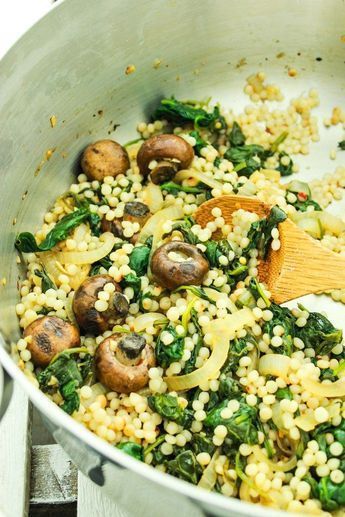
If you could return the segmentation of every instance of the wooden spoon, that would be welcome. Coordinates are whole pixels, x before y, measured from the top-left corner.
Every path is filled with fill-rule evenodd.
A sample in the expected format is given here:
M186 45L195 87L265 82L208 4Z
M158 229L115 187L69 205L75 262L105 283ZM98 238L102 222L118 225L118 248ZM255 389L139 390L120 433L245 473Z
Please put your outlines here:
M272 295L272 299L279 304L307 294L324 292L329 290L345 288L345 258L327 249L303 231L289 219L279 224L279 230L281 246L277 252L270 249L266 260L259 263L259 279L266 284ZM209 221L213 221L212 208L219 207L222 211L222 216L227 224L231 224L233 212L241 208L248 211L257 213L261 218L268 216L271 207L257 199L253 198L231 195L211 199L200 206L197 210L195 216L196 222L204 228Z

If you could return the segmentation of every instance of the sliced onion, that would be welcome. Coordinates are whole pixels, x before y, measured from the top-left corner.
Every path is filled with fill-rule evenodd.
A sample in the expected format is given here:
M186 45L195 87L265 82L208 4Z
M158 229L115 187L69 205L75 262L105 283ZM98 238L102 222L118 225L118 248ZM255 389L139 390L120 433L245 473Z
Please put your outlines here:
M73 239L78 243L79 243L84 241L87 234L89 233L88 228L85 224L82 223L76 228L73 235Z
M149 208L151 213L154 214L158 211L162 209L164 201L162 192L160 187L151 182L150 182L144 190L142 191L143 195L143 200Z
M191 312L196 302L199 298L195 296L192 299L188 304L185 311L182 316L181 323L182 321L182 325L184 328L186 332L188 328L188 324L190 320L191 314Z
M217 336L223 336L227 339L233 339L236 331L241 329L245 326L253 326L255 323L255 319L252 311L248 308L243 308L235 313L224 317L212 320L209 324L204 327L206 333L214 334Z
M133 329L136 333L137 332L145 331L148 327L152 327L157 321L164 321L166 320L165 316L161 313L148 312L150 313L145 313L140 315L136 317L133 323Z
M307 233L312 237L315 239L321 239L323 235L323 230L319 219L316 219L307 217L297 221L297 226Z
M272 411L272 420L273 422L279 430L281 430L285 429L284 423L283 420L283 413L279 402L275 402L271 407Z
M73 301L73 297L69 296L66 301L65 308L65 312L66 310L67 317L70 322L71 323L77 327L78 327L78 324L73 311L72 306Z
M88 276L91 268L91 264L83 264L78 268L78 272L74 275L73 276L69 275L70 281L70 285L72 289L77 290L82 283Z
M248 196L252 196L256 194L257 190L258 190L256 186L252 181L248 180L238 188L238 193L239 195Z
M302 377L301 383L305 390L316 396L320 397L333 398L338 398L345 397L345 377L343 377L334 382L328 383L323 383L314 380L307 377Z
M248 308L239 310L236 314L226 316L225 318L214 320L206 326L206 332L211 334L212 338L212 351L210 356L203 366L186 375L178 376L171 376L164 379L170 389L178 391L188 390L197 386L204 381L210 379L215 378L225 362L227 358L230 344L229 341L236 331L241 329L247 325L253 325L255 321L253 314Z
M169 220L174 220L183 218L184 214L183 208L178 205L172 205L157 212L151 217L148 220L142 229L138 237L138 242L143 243L155 232L156 228L161 222L165 222Z
M261 169L260 172L260 174L262 174L268 179L271 181L275 182L279 182L280 180L281 175L279 171L275 169Z
M203 287L203 289L206 294L212 301L216 302L219 300L227 298L228 307L231 313L237 312L239 310L238 309L235 304L226 293L220 292L215 289L214 289L207 287Z
M260 374L267 376L268 375L272 375L278 377L287 378L288 373L290 366L291 361L290 357L280 354L266 354L259 359L259 364L258 369Z
M55 253L45 252L40 254L40 261L49 275L53 280L55 284L57 284L59 275L62 273L69 277L69 283L73 290L76 290L87 277L89 273L90 269L90 264L84 264L79 266L77 273L73 275L69 274L60 262L55 259Z
M271 471L275 471L288 472L297 466L297 458L295 455L290 458L286 462L280 461L276 462L272 461L268 458L260 447L256 445L252 447L252 451L254 455L259 462L265 462L269 467Z
M213 490L217 480L217 474L215 470L215 463L219 456L219 449L217 449L213 455L210 462L205 469L199 481L198 485L199 487L209 491Z
M91 264L98 261L107 255L111 252L116 240L114 234L107 232L102 235L100 239L103 239L103 243L98 249L83 252L75 251L57 252L52 254L53 258L57 261L63 264L74 264L78 265L83 264Z
M291 218L297 225L301 225L301 221L308 220L314 220L318 221L321 226L322 230L338 236L345 231L345 223L338 217L333 215L328 212L324 211L314 211L316 210L308 212L296 212L290 215Z
M198 180L213 189L217 189L222 190L222 183L216 180L209 176L204 173L190 169L186 169L178 172L175 176L174 180L177 182L181 182L186 179L193 178Z
M299 428L307 432L314 430L318 423L312 413L307 413L309 414L304 414L296 417L294 420L294 424Z

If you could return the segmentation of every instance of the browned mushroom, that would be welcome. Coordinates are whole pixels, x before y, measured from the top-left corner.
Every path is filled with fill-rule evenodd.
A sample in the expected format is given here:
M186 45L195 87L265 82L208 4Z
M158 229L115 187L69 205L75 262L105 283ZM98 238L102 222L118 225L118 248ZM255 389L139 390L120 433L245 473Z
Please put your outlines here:
M103 217L101 223L101 228L102 232L111 232L114 236L122 239L124 237L123 234L123 229L121 224L121 220L117 219L110 221Z
M129 169L130 164L127 152L119 143L111 140L100 140L86 147L81 160L81 166L84 173L85 173L89 180L95 180L102 181L106 175L115 177L119 174L124 174Z
M73 310L77 321L80 327L86 332L94 334L99 334L112 328L115 324L123 322L128 313L129 305L127 298L121 292L121 287L115 282L111 276L105 274L103 275L97 275L87 278L80 286L75 293L73 300ZM104 286L109 283L113 284L115 288L114 292L110 294L110 298L108 302L108 308L104 311L100 311L96 309L95 305L98 300L98 293L103 290Z
M47 366L56 354L61 352L66 349L80 346L80 335L78 329L70 323L60 318L53 316L44 316L37 319L27 326L23 332L24 337L31 337L28 341L27 348L30 352L33 363L37 366Z
M121 393L126 393L135 392L143 388L148 384L149 380L148 370L155 365L154 352L143 336L135 333L125 334L115 333L103 341L99 346L95 355L96 373L100 382L112 390Z
M158 184L172 179L178 170L188 168L194 157L194 152L192 146L179 136L172 134L163 134L153 136L144 142L139 150L137 157L137 162L141 174L146 176L150 173L149 164L154 160L158 162L157 166L151 171L151 179L153 183Z
M151 262L151 270L155 280L160 285L171 290L183 285L200 285L209 268L208 262L196 246L180 241L172 241L157 248L152 257ZM176 253L179 258L172 256Z
M138 201L128 202L125 205L124 210L123 221L138 222L141 227L144 225L150 216L149 207L145 204L141 202Z

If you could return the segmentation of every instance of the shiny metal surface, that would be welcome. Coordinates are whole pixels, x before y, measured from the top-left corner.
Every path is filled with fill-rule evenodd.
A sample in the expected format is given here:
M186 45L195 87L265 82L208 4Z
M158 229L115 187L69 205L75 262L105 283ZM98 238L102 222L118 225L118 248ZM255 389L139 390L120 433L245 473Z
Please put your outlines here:
M19 336L14 308L17 298L18 267L12 246L17 231L37 228L50 202L70 184L77 168L77 158L86 143L109 134L121 142L134 138L136 123L146 118L159 97L174 95L179 98L205 98L211 96L239 112L248 101L241 94L246 76L263 68L267 73L269 82L279 84L287 97L294 97L314 86L320 92L322 103L316 112L320 119L330 115L333 106L342 104L345 88L344 59L345 45L341 38L345 31L345 9L343 0L260 0L202 0L125 0L66 0L30 30L0 62L0 172L2 180L0 195L1 234L0 247L2 275L7 281L0 291L1 327L4 338L0 347L0 361L11 376L20 383L43 415L48 426L79 468L126 508L134 512L145 508L152 516L180 514L200 517L204 511L217 515L278 517L284 513L208 493L137 462L98 438L65 414L29 382L7 354L8 344ZM335 133L320 128L322 146L315 145L311 155L299 158L303 180L334 169L334 162L329 161L329 149L334 148ZM287 70L292 65L298 70L297 78L288 77ZM335 313L335 322L344 325L343 312ZM125 68L134 63L136 71L126 76ZM57 126L51 129L49 117L57 116ZM324 298L314 301L317 309L323 308ZM163 62L157 70L152 64L157 58ZM48 149L54 151L49 161L45 158ZM113 134L114 124L120 125Z

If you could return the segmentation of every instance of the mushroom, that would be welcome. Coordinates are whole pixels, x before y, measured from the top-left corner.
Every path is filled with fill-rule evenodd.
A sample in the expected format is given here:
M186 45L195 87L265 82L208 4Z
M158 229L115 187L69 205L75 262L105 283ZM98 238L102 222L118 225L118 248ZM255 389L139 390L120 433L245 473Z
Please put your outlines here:
M124 237L123 233L123 229L121 224L121 220L117 219L110 221L103 217L101 223L101 228L102 232L111 232L114 236L122 239Z
M127 202L125 205L124 210L123 221L137 222L142 227L146 222L150 216L150 212L149 207L145 204L141 202L137 201Z
M81 161L81 166L84 173L85 173L89 180L95 180L102 181L105 176L112 176L114 177L120 174L124 174L130 167L130 161L126 150L118 143L112 140L100 140L87 146L83 153Z
M81 284L75 293L73 300L73 310L77 321L80 327L86 332L94 334L99 334L112 328L115 324L123 322L128 313L129 305L127 298L121 292L121 287L115 282L111 276L104 274L89 277ZM110 293L110 297L108 301L108 307L105 311L100 311L96 309L95 305L98 300L98 293L103 290L104 286L109 283L113 284L115 288L114 292Z
M137 162L140 172L143 176L147 176L151 172L151 181L156 184L168 181L173 178L178 170L188 168L194 157L194 152L192 146L179 136L172 134L163 134L153 136L144 142L139 150L137 157ZM154 160L158 162L157 166L150 172L149 164Z
M34 321L26 327L23 334L25 338L29 338L27 348L30 351L32 360L35 365L44 367L48 365L55 355L66 349L80 346L80 335L77 327L66 321L56 316L43 316Z
M152 257L151 262L151 269L154 279L159 285L172 290L183 285L200 285L209 268L208 262L197 247L188 243L181 241L172 241L157 248Z
M121 393L126 393L135 392L145 387L149 381L149 377L148 373L149 369L155 365L155 360L153 350L142 335L135 333L126 334L116 333L108 337L99 345L95 356L96 374L101 383L105 385L112 390Z

